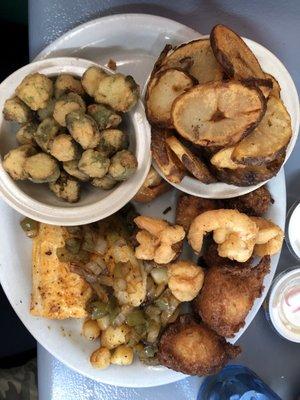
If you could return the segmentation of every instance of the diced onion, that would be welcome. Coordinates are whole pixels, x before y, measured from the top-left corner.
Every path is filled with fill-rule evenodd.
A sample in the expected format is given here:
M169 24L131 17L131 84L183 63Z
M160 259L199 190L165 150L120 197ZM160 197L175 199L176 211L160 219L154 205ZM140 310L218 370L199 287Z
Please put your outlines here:
M94 252L98 254L103 255L106 253L107 249L107 243L105 239L102 235L99 235L97 238L94 249Z
M160 268L153 268L150 273L154 281L157 285L164 284L165 284L168 282L168 278L167 269L163 267L158 267Z

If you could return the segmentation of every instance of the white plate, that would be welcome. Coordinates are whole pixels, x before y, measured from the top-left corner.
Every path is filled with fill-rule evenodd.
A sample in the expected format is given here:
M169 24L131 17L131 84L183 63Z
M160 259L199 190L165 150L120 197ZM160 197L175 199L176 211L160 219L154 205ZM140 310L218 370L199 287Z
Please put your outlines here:
M88 342L81 337L80 333L82 322L74 320L56 321L33 317L29 314L29 308L31 288L31 241L25 237L19 226L20 215L4 203L0 201L0 235L2 239L0 243L0 280L10 302L21 320L34 337L53 355L72 369L90 378L101 382L120 386L133 387L145 387L161 385L183 379L184 375L162 367L146 367L137 362L128 367L111 366L109 369L101 371L92 368L89 363L89 354L96 348L98 344ZM141 83L147 76L151 69L158 48L162 47L166 40L179 43L198 37L199 34L184 26L173 21L158 17L142 15L117 15L96 20L79 27L68 33L48 47L42 54L43 57L53 55L59 56L72 55L89 58L104 64L109 57L116 59L124 72L136 71L136 75ZM285 183L283 170L269 183L269 188L275 201L270 210L269 217L283 228L285 219ZM140 207L139 211L149 215L162 216L162 212L170 205L173 209L163 217L171 220L174 216L175 202L176 193L169 192L150 204ZM256 314L263 301L275 272L277 266L279 255L272 258L271 271L265 279L265 289L261 298L256 300L252 309L247 317L245 327L238 332L232 343L243 333Z

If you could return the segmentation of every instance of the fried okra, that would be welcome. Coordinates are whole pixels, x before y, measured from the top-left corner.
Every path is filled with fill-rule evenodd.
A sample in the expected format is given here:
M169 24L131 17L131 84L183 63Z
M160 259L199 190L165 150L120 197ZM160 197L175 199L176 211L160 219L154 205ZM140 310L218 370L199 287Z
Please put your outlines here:
M98 88L99 82L108 75L106 72L99 67L95 66L92 66L87 69L83 75L81 79L81 82L83 87L88 94L89 96L93 97L95 92Z
M78 201L80 196L80 187L79 182L64 172L61 172L60 176L55 182L49 183L49 187L50 189L57 197L70 203L73 203Z
M76 178L81 181L87 181L90 179L88 175L79 170L78 166L79 160L71 160L73 161L64 162L63 165L63 169L70 175Z
M91 184L96 187L100 188L104 190L109 190L113 188L118 182L114 179L108 174L107 173L104 177L100 178L96 178L92 179Z
M79 155L79 149L77 143L73 140L71 136L67 134L60 134L54 138L50 148L50 154L54 157L59 161L64 162L75 160Z
M55 103L55 99L53 98L51 99L50 99L45 107L38 110L37 109L37 114L40 121L43 121L44 119L49 118L53 116L54 107Z
M39 153L27 158L26 159L24 165L24 169L26 176L27 174L28 179L35 183L47 183L56 181L60 175L60 171L58 162L54 158L47 154L43 153Z
M9 151L4 157L3 166L6 172L10 175L13 180L25 180L28 176L24 168L25 163L26 159L36 153L36 149L32 146L28 144L25 144Z
M122 119L120 115L116 113L110 108L101 104L92 104L87 107L87 112L96 122L100 131L105 129L112 128L116 128L122 121Z
M66 127L66 116L73 111L80 110L85 111L85 104L83 100L80 96L75 93L71 92L63 96L55 102L55 104L53 114L54 119L62 126Z
M89 150L84 151L78 165L80 171L81 171L87 175L92 178L101 178L107 174L110 164L109 158L105 157L98 152L92 149L87 149Z
M46 76L42 74L38 73L34 73L25 77L19 86L17 87L16 92L17 96L25 103L27 104L29 108L35 111L46 106L53 93L53 84L51 80Z
M102 103L111 107L115 110L121 112L126 112L130 110L136 103L138 99L139 93L138 86L134 80L131 76L126 76L118 73L116 74L107 76L100 81L97 89L94 94L94 97L97 103Z
M68 129L74 140L80 144L83 149L95 148L99 144L100 138L100 134L96 122L90 116L86 114L82 111L71 111L66 117L66 124Z
M21 124L29 122L33 117L32 111L30 109L24 102L17 97L16 96L14 97L6 100L4 104L3 113L5 120L13 121L17 122Z
M122 150L127 149L129 144L127 135L122 131L118 129L106 129L108 130L103 130L100 135L100 141L98 147L97 145L97 150L103 154L109 156L109 157L113 155L118 151Z
M69 74L62 74L57 76L57 78L54 84L54 94L56 99L60 98L63 95L67 93L72 92L76 93L81 96L85 94L81 83L80 80Z
M37 129L33 134L34 138L36 142L45 152L49 152L51 146L53 141L54 137L59 134L61 128L57 122L52 118L45 118L39 125Z
M25 124L17 131L16 136L17 141L20 145L27 144L34 144L35 142L34 135L38 127L38 124L35 122L29 122Z
M112 178L118 181L124 181L128 179L133 175L136 170L138 165L136 157L128 150L123 150L116 153L111 159L111 163L109 169L109 173Z

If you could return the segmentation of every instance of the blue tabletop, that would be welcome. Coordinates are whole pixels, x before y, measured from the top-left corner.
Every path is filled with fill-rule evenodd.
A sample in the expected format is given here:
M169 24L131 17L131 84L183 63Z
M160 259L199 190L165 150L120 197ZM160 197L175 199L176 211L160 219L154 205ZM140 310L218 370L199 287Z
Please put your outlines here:
M261 43L281 59L294 79L299 93L300 85L300 59L299 55L300 23L300 1L294 0L237 1L227 0L144 1L106 0L29 0L29 23L30 57L34 57L48 44L65 32L79 24L94 18L114 13L122 13L137 12L154 14L174 19L203 33L207 33L217 23L227 24L242 35ZM103 399L118 399L122 398L133 399L195 399L198 387L196 378L188 378L178 383L157 388L145 389L122 389L95 383L70 371L40 347L39 352L39 364L40 400ZM284 399L294 400L300 392L300 346L286 341L273 332L265 318L263 310L261 310L239 342L244 351L238 361L252 369ZM299 159L300 145L299 139L293 153L285 167L287 184L288 206L300 198L300 170ZM279 264L278 271L285 269L296 264L295 260L289 253L285 245Z

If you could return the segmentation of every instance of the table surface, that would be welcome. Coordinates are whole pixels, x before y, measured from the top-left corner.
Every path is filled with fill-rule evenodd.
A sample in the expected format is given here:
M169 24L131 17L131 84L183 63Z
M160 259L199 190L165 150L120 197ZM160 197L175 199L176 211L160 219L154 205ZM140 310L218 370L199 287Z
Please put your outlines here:
M43 48L65 32L81 23L91 19L115 13L137 12L154 14L170 18L187 25L203 33L209 32L216 23L227 24L242 35L261 43L281 59L291 74L299 92L300 86L300 61L298 47L298 42L300 35L300 2L279 0L251 1L214 0L208 1L195 0L175 1L162 1L90 0L29 0L29 25L30 57L37 55ZM125 389L96 383L71 371L39 346L38 352L40 400L103 399L162 399L181 399L196 399L199 384L196 378L188 378L179 382L158 388L138 389ZM252 369L284 399L291 400L296 399L300 392L300 345L285 341L274 332L265 318L262 308L239 342L243 350L238 362ZM287 186L287 207L300 198L300 187L299 183L300 174L299 161L300 144L299 139L293 153L285 167ZM278 272L297 264L285 245L278 266Z

